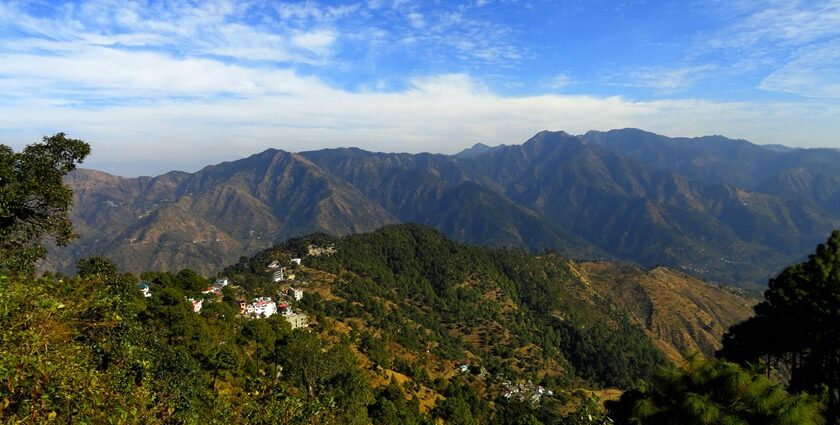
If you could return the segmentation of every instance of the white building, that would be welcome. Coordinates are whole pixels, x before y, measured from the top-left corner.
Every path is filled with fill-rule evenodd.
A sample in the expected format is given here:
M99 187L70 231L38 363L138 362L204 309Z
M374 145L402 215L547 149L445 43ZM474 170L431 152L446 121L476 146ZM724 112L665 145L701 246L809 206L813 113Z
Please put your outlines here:
M288 295L292 297L297 301L301 300L303 296L303 290L297 289L293 287L290 287L288 291Z
M209 294L211 293L220 296L222 295L222 291L223 285L215 284L212 285L212 286L202 290L202 294Z
M279 261L275 260L273 261L267 265L267 268L272 269L276 269L280 267L280 265Z
M230 283L229 278L225 277L224 277L216 280L215 284L220 286L222 287L226 286Z
M284 271L285 273L285 269L284 267L279 269L279 270L274 272L273 277L273 282L280 282L285 280Z
M292 264L301 265L301 258L295 258L291 259L291 261Z
M269 317L277 313L277 307L270 297L260 297L254 299L252 303L245 306L245 313L249 315L258 316Z
M199 313L200 312L202 308L203 300L196 300L192 298L188 298L187 301L191 303L194 311L195 313Z
M150 288L148 282L142 282L137 286L141 293L145 298L149 298L152 296Z

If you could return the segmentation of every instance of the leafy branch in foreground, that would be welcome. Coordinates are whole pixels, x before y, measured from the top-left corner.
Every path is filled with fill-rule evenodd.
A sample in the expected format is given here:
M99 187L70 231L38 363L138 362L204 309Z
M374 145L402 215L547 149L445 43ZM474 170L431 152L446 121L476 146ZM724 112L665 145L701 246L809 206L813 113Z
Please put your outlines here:
M45 256L44 237L51 237L58 246L67 246L75 237L69 215L72 204L72 190L63 183L63 178L90 154L90 146L83 141L66 137L64 133L58 133L53 136L43 138L43 142L27 146L22 152L16 153L7 145L0 145L0 274L32 274L36 261Z

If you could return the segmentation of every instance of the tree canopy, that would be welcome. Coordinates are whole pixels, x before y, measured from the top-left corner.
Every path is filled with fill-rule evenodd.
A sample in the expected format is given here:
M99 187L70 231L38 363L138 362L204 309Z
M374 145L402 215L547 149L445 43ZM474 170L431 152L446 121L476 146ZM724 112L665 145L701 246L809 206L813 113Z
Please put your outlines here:
M45 255L44 237L49 237L59 246L67 246L75 237L69 215L72 204L72 191L63 182L64 176L75 168L90 152L90 146L83 141L66 137L62 132L50 137L44 137L42 142L29 145L21 152L15 153L11 147L0 144L0 274L28 274L33 272L35 263Z
M820 244L805 262L788 267L775 278L770 280L764 301L756 305L754 317L732 327L725 337L720 356L743 364L763 362L767 374L773 371L789 379L791 391L804 391L823 395L828 406L827 416L832 423L837 421L840 411L840 230L831 234L826 243Z
M647 391L627 391L618 402L607 403L612 417L619 424L676 425L737 424L818 425L824 423L821 413L821 404L812 396L806 394L792 395L786 392L782 385L730 362L694 358L685 370L673 368L664 369L655 376L651 389Z

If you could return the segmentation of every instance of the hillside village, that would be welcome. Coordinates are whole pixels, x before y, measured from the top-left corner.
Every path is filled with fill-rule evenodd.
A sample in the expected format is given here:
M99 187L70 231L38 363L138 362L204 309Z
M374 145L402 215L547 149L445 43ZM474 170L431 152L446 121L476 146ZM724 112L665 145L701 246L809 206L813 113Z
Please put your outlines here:
M230 294L236 294L240 316L253 319L267 318L276 315L282 316L290 325L292 329L303 329L308 327L310 323L306 314L295 310L293 304L302 301L304 294L304 290L300 288L309 284L305 281L298 280L295 271L303 268L303 258L291 258L287 263L275 258L266 264L264 270L267 282L275 284L273 294L276 298L264 294L247 296L243 287L237 285L227 276L218 277L212 284L201 291L203 298L186 298L195 313L200 313L205 302L219 302L225 299L225 288L231 288ZM334 254L337 250L331 245L324 247L311 244L306 249L306 256L317 256ZM144 280L137 285L138 290L143 298L151 298L153 294L151 282Z

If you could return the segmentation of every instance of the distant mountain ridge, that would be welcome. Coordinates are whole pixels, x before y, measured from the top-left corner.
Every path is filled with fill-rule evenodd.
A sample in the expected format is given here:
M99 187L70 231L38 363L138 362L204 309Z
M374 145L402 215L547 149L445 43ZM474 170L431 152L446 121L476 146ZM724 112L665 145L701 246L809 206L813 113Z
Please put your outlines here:
M778 149L717 136L694 138L670 138L635 129L574 134L542 131L521 145L475 146L462 155L375 153L353 148L290 153L271 149L241 160L209 166L194 174L174 172L155 177L127 179L82 169L67 179L76 193L73 218L83 238L70 249L55 250L47 265L67 269L81 256L108 254L129 270L194 268L209 273L238 258L294 235L317 231L339 234L367 231L389 223L415 222L441 230L446 235L467 243L520 247L533 251L552 249L569 258L621 260L645 266L666 265L703 278L743 285L760 284L787 264L802 258L834 228L840 227L840 152L829 149Z
M465 149L460 152L453 155L455 157L461 159L472 158L481 155L490 151L496 150L505 146L503 145L492 147L482 143L477 143L469 148Z

